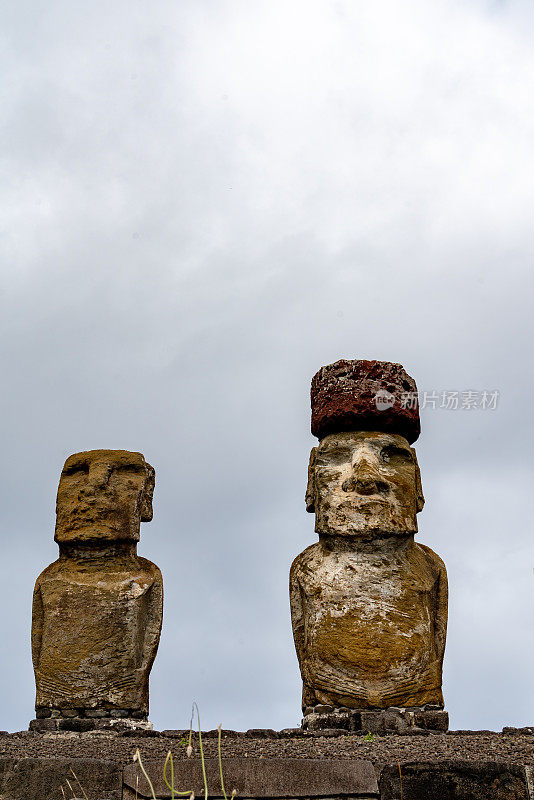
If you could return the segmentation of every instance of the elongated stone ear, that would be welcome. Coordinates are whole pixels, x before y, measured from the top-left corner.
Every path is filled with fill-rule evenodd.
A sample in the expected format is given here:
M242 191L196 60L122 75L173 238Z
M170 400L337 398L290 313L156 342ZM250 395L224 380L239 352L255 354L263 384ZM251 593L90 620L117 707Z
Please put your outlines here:
M414 458L416 473L415 477L416 485L416 512L419 513L424 508L425 499L423 494L421 476L420 469L418 463L415 449L411 448L412 453Z
M308 469L308 479L305 499L306 505L306 511L310 513L315 513L315 467L317 451L317 447L313 447L310 454Z
M152 520L153 516L153 505L152 507L153 494L155 486L155 470L147 461L146 464L147 473L141 507L141 522L148 522Z

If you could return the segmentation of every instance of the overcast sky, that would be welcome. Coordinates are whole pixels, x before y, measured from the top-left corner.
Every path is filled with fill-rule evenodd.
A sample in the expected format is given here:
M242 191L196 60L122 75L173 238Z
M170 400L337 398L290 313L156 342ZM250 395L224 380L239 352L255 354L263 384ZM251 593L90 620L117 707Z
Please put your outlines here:
M163 633L151 680L151 718L158 729L187 727L192 699L198 702L205 728L287 727L299 724L301 686L291 633L287 586L290 561L317 538L304 502L310 436L309 384L316 369L341 357L399 361L425 391L499 390L498 409L423 409L418 453L426 499L417 537L444 557L450 580L450 616L444 675L445 697L453 728L497 728L534 722L534 579L532 494L534 113L534 14L531 3L502 1L212 0L5 2L0 4L1 166L0 194L2 419L3 423L1 605L1 729L24 730L33 716L34 685L30 654L31 597L36 576L58 553L53 540L55 497L62 462L72 452L103 447L141 451L157 470L153 523L143 525L140 552L161 566L166 589Z

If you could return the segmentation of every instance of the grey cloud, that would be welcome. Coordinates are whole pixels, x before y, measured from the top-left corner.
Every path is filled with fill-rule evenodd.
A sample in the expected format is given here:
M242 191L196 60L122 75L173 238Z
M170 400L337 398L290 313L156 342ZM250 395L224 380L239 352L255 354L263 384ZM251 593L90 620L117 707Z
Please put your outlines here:
M141 552L161 566L166 584L164 633L152 680L152 717L159 728L187 725L191 699L198 700L206 727L293 726L299 719L300 686L289 623L287 576L292 558L316 538L303 501L309 447L309 380L318 367L342 356L400 360L424 390L499 389L501 395L497 411L425 410L418 451L427 503L420 520L420 537L446 559L451 580L451 621L446 659L446 695L453 726L478 728L531 722L532 629L524 610L532 599L532 553L529 509L532 376L530 372L532 261L531 91L534 63L528 39L533 26L526 6L514 2L496 12L487 4L419 3L381 7L312 3L161 3L149 10L136 3L94 3L84 9L59 0L42 9L30 1L4 10L6 120L1 203L3 293L0 348L3 368L4 457L2 473L3 583L9 602L2 619L12 654L3 664L4 708L3 728L24 728L32 712L33 681L28 651L32 581L56 555L52 539L56 482L65 456L77 450L103 446L141 450L156 468L155 520L142 528Z

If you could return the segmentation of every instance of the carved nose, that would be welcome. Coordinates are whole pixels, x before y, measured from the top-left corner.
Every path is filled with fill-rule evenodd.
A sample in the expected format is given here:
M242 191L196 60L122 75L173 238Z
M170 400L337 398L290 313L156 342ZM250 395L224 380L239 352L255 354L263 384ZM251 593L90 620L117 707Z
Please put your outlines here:
M358 493L364 495L368 495L373 494L378 492L378 481L374 479L370 478L358 478L355 483L355 488Z
M81 490L81 494L85 495L89 495L98 490L101 489L107 485L109 479L110 469L106 466L91 467L85 486Z
M342 487L343 491L354 491L361 495L384 494L388 492L388 486L375 471L372 464L366 459L362 459L353 464L353 474L349 479L343 482Z
M354 491L361 495L369 495L387 492L387 484L379 480L372 477L366 478L357 478L356 476L352 476L351 478L343 482L342 489L347 492Z

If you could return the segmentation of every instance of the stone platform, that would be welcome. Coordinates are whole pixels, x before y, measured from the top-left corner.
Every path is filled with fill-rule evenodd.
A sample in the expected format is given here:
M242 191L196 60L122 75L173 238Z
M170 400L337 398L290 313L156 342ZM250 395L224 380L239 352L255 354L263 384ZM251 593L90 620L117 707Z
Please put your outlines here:
M227 796L236 787L239 800L270 798L274 800L342 800L486 800L534 800L534 727L520 729L508 727L501 733L482 731L423 732L416 735L402 734L373 735L336 729L335 734L322 731L252 729L246 732L222 731L222 760ZM133 757L138 747L159 799L166 800L172 796L162 779L163 764L170 749L174 756L175 788L194 790L197 796L204 796L198 734L193 734L191 759L185 755L190 731L182 729L163 731L123 731L116 729L98 729L85 733L66 731L0 733L0 799L5 800L61 800L75 796L98 800L132 800L152 797ZM222 797L217 759L217 730L202 732L210 800Z
M147 720L147 715L141 712L118 709L60 709L38 708L36 712L36 718L30 721L28 730L40 733L67 731L81 733L100 730L108 730L120 733L127 731L153 731L153 724Z
M429 732L447 732L449 725L448 713L440 706L432 705L410 708L390 707L386 709L364 710L356 710L344 707L337 708L327 705L316 705L305 709L302 724L303 731L312 731L333 732L341 730L352 733L385 734L415 734Z

